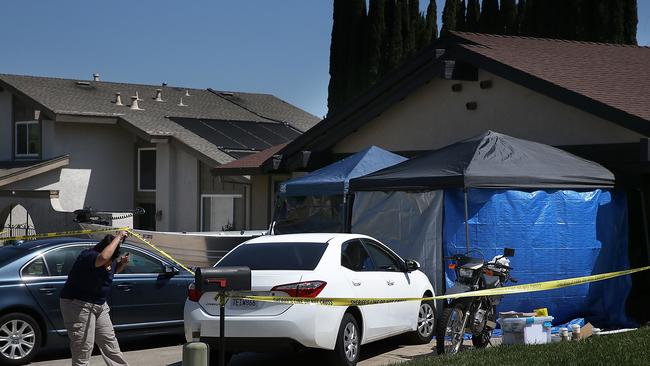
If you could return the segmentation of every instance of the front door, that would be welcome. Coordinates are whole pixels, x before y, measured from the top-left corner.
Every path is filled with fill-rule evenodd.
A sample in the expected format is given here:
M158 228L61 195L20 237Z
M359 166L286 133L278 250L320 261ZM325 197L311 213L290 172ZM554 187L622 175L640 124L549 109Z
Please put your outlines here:
M115 275L111 289L110 302L112 317L116 330L122 330L161 326L183 325L183 309L187 292L188 278L164 273L165 262L137 248L127 245L123 245L121 253L129 252L129 264L121 273Z

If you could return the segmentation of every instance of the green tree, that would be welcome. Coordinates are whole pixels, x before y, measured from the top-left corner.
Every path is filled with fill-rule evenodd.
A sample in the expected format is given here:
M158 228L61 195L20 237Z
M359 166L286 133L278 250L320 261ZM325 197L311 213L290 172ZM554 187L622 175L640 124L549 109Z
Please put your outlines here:
M458 8L459 2L455 0L447 0L444 7L442 17L442 23L441 35L446 33L457 29L457 18Z
M328 87L328 114L332 113L346 101L346 93L348 73L347 66L347 53L349 44L347 35L349 24L347 10L347 0L334 0L333 7L333 23L330 50L330 62L329 67L330 79Z
M637 0L625 0L624 9L624 32L623 43L637 45L637 35L638 13Z
M479 21L479 29L481 33L498 34L503 33L501 29L501 24L498 4L498 0L483 0L482 9Z
M382 74L386 74L396 68L400 65L403 57L402 30L401 20L402 20L400 4L393 0L388 0L385 9L385 15L387 35L383 43L384 47L383 54L383 69Z
M368 14L368 23L366 40L368 45L367 62L368 71L367 80L367 87L374 85L381 78L382 50L382 43L386 36L386 26L384 17L386 1L384 0L370 0Z
M467 6L466 17L466 30L470 32L478 32L479 30L480 8L480 4L479 0L468 0Z
M349 18L350 24L349 32L350 44L348 50L348 63L347 67L349 73L346 94L346 101L351 99L356 96L365 91L367 83L367 43L364 39L367 17L366 4L366 0L348 0L350 8L350 14Z
M423 29L420 36L419 49L425 48L427 46L434 40L438 37L437 16L437 6L435 0L430 0L427 9L425 17L423 17L424 25Z
M517 35L520 35L524 34L523 29L523 23L525 22L526 12L525 13L526 5L526 0L519 0L517 4Z
M515 0L500 0L500 17L502 24L503 34L511 35L515 35L518 33L517 18L517 6Z
M467 29L466 26L466 5L465 0L455 0L459 2L458 3L456 13L456 30L460 31L464 31Z

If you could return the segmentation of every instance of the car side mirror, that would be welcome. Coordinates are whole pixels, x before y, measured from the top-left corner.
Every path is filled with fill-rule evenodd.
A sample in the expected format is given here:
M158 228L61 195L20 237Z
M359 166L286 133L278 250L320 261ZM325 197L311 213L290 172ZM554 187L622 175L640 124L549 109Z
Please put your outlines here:
M177 268L171 265L167 264L164 265L163 273L166 275L171 277L179 274L180 272Z
M504 252L503 256L506 257L514 257L515 255L515 249L509 248L504 248Z
M405 262L407 272L410 272L418 270L420 268L420 264L417 261L409 259L406 259Z

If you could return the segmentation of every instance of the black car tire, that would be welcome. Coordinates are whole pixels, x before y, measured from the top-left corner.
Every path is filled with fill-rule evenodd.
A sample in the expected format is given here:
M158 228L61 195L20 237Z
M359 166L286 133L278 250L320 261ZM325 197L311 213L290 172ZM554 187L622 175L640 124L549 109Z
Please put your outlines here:
M24 313L9 313L0 317L0 337L20 336L15 340L20 343L20 348L25 354L21 357L17 359L11 357L11 348L19 349L11 346L4 352L0 352L0 364L11 366L22 365L30 363L40 349L42 337L40 326L34 318ZM0 349L7 345L8 341L0 341ZM30 349L26 350L27 344L32 344ZM7 334L7 331L1 329L8 329L11 333Z
M422 301L418 309L418 317L417 330L407 334L407 340L412 344L429 344L436 332L435 306L433 301ZM419 328L426 327L426 331ZM428 324L421 324L424 322L428 322Z
M355 366L359 359L360 354L361 334L356 318L351 313L345 313L343 317L340 325L334 351L330 351L330 365L341 366ZM347 347L351 342L354 344L355 350L353 357L348 357L347 351ZM353 335L353 339L349 338Z

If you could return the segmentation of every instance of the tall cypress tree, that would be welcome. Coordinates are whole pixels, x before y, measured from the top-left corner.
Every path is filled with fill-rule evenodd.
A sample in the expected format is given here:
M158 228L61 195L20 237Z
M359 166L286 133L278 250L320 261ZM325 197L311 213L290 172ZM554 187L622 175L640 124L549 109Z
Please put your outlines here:
M401 13L401 9L398 3L394 0L388 0L385 9L385 15L387 34L386 40L384 41L383 62L383 74L390 72L401 64L403 51L402 38L402 27L401 22L402 18Z
M468 0L467 6L466 17L466 30L470 32L478 32L479 30L480 8L480 4L479 0Z
M500 20L498 4L498 0L483 0L482 9L479 21L479 29L481 33L498 34L502 33L500 26L501 22Z
M364 40L367 12L366 12L366 0L347 0L349 4L350 20L348 37L350 38L350 42L348 50L348 84L346 92L346 102L355 97L365 90L367 82L366 79L367 72L366 51L367 44Z
M424 28L421 35L419 48L421 49L429 45L432 41L436 39L438 35L437 18L437 6L435 0L430 0L427 8Z
M406 52L406 57L409 58L413 56L418 50L418 36L421 31L420 23L419 0L408 0L408 14L409 32L407 37L405 37L408 44L408 52Z
M368 18L367 37L366 37L368 45L367 62L368 67L367 86L369 87L375 84L381 77L382 51L382 42L384 41L386 33L386 28L384 16L386 1L384 0L370 0L369 5Z
M458 29L456 24L457 20L458 4L459 5L458 1L454 0L446 0L445 5L443 10L442 19L443 25L442 23L441 35L446 33Z
M637 45L637 35L638 13L637 0L625 0L624 9L624 32L623 43Z
M397 0L398 5L400 9L401 16L402 36L402 59L409 58L413 53L414 43L411 38L412 32L410 20L409 1L407 0Z
M502 24L503 34L510 35L516 35L518 30L517 29L517 8L515 0L500 0L500 17Z
M344 103L346 98L345 94L347 86L348 71L347 66L348 35L347 34L349 24L347 10L347 0L334 0L333 7L333 23L330 50L330 63L329 67L330 79L328 87L328 114L332 113Z
M466 5L465 0L455 0L459 2L457 7L456 16L457 17L456 22L456 30L461 31L465 31L466 29Z
M525 11L526 7L526 0L518 0L517 7L517 35L523 35L524 33L523 29L523 25L525 21L526 13Z

